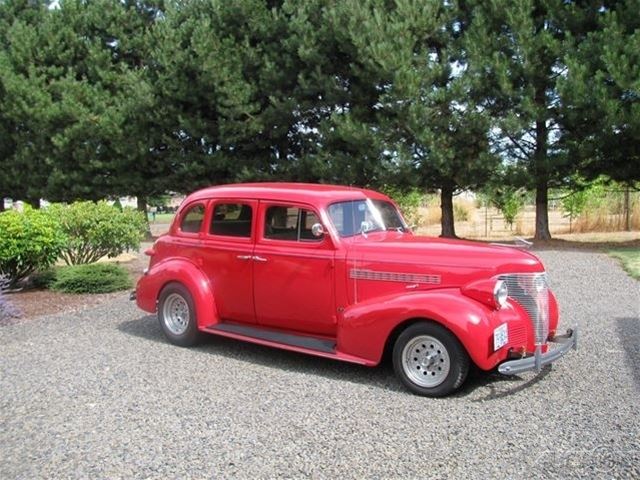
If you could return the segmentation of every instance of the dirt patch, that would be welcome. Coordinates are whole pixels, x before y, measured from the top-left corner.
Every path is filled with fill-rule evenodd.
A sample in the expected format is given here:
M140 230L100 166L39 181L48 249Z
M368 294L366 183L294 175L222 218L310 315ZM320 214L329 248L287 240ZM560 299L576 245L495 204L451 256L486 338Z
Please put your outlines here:
M6 294L6 298L21 312L20 318L0 319L0 326L33 319L42 316L91 308L107 301L120 297L129 295L129 290L105 294L74 294L64 293L43 289L29 289ZM105 259L100 261L117 263L126 269L130 274L133 284L132 290L143 271L148 265L148 259L143 252L149 245L144 244L141 249L141 253L126 253L114 259Z
M71 294L56 292L48 290L28 290L24 291L7 294L7 299L21 312L21 316L16 319L8 319L3 321L4 324L8 324L15 323L36 318L41 316L65 312L80 310L98 305L104 302L125 295L129 294L125 291L106 294Z

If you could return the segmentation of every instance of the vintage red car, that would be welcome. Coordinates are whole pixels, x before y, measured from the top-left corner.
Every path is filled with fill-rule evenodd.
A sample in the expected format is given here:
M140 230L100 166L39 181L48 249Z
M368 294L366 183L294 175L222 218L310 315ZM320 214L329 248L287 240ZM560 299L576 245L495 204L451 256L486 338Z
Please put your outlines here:
M518 248L419 236L412 234L392 200L376 191L341 186L283 183L260 183L209 187L187 196L168 231L147 252L151 260L133 295L142 310L156 312L167 340L179 346L191 346L207 333L369 366L377 365L389 350L397 377L414 393L430 396L443 396L461 387L472 363L483 370L497 369L505 375L540 369L576 346L577 330L569 330L563 335L557 335L558 307L543 266L535 256Z

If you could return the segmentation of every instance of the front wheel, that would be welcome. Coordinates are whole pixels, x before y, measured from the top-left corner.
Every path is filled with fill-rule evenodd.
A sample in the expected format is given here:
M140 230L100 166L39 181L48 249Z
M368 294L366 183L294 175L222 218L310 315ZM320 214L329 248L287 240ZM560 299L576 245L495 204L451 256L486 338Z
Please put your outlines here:
M192 297L186 287L178 283L169 283L162 291L159 297L158 304L158 320L165 335L170 342L177 345L185 347L194 345L200 340L201 334L197 327L196 314Z
M438 397L447 395L458 389L465 380L469 370L470 362L467 352L454 335L449 331L438 324L427 322L420 322L407 327L398 337L393 348L393 363L396 374L405 386L414 393L424 396Z

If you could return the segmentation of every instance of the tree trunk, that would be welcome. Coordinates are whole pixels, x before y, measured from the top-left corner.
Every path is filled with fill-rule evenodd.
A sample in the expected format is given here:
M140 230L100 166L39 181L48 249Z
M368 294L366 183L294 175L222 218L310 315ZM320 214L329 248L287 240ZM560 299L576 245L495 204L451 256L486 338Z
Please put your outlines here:
M630 212L630 186L631 185L627 184L625 190L624 200L625 204L624 206L625 214L625 230L627 231L631 231Z
M0 196L0 213L5 211L5 197Z
M35 198L28 198L24 201L36 209L40 209L41 207L41 201L39 197Z
M454 186L450 183L445 183L441 189L441 237L452 238L457 238L455 231L453 201Z
M536 184L536 219L535 240L551 240L551 235L549 230L548 209L548 183L546 178L538 178Z
M146 240L152 240L152 235L148 219L147 206L147 200L146 196L142 195L137 195L137 208L144 216L146 226L145 237Z
M536 215L535 240L550 240L551 236L549 228L548 207L548 188L549 174L547 166L547 152L548 130L546 123L546 119L538 119L536 122L536 142L534 155L535 169L536 201ZM545 105L545 93L543 88L537 88L535 99L537 105Z

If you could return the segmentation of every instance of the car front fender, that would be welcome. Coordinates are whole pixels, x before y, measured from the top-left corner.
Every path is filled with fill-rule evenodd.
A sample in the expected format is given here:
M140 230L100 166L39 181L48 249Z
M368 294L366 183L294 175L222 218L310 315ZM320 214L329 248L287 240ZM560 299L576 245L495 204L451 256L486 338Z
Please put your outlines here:
M157 301L164 286L172 282L182 283L188 290L193 298L199 330L219 322L219 318L216 307L213 287L207 276L193 263L183 259L169 258L156 264L144 275L139 280L136 287L136 302L141 309L153 313L157 312Z
M494 310L462 294L459 289L452 288L408 293L401 295L373 298L365 302L350 306L343 313L338 335L338 349L343 352L362 357L377 363L381 360L387 340L394 329L401 324L417 319L429 320L439 323L452 332L462 344L475 364L485 370L491 369L506 357L507 351L493 352L493 330L505 321L522 321L518 311L509 307L499 310Z

